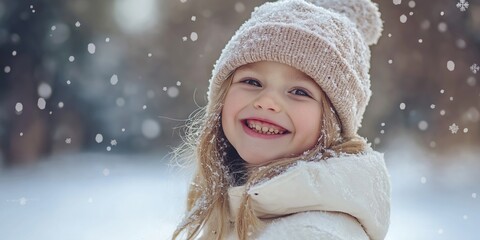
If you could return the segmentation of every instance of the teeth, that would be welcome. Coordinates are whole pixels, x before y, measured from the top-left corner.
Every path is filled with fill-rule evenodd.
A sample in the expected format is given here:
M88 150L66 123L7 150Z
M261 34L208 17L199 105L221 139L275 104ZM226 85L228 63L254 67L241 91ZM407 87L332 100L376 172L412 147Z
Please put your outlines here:
M285 132L280 130L272 128L273 127L262 126L258 124L252 122L248 122L248 127L255 131L259 133L270 135L277 134L282 134Z

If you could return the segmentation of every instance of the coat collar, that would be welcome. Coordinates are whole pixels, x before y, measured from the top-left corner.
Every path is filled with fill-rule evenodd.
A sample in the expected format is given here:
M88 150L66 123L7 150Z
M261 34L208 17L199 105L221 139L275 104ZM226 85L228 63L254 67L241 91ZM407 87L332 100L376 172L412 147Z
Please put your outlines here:
M305 211L332 211L346 213L356 218L364 228L371 239L384 239L388 229L390 214L390 183L388 174L382 154L369 149L363 153L355 155L344 155L314 162L300 161L278 176L256 185L247 190L245 186L231 187L228 192L229 198L230 214L234 220L237 215L242 196L245 192L251 196L253 208L259 218L272 218Z

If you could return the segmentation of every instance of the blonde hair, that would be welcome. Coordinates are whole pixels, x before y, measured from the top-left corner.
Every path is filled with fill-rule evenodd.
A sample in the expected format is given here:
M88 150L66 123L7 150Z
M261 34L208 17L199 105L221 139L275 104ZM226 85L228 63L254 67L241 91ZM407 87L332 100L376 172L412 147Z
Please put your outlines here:
M341 123L329 99L322 90L321 119L321 133L317 143L312 149L305 151L302 155L289 158L279 159L257 166L247 166L225 137L221 124L221 113L224 101L232 81L234 73L233 71L222 84L216 97L212 100L213 106L209 112L203 107L194 112L187 123L187 127L183 144L174 150L174 160L195 158L196 162L194 177L188 192L187 205L187 214L174 233L171 239L178 239L181 234L186 234L186 239L194 239L203 231L204 239L224 239L234 226L240 240L244 240L263 227L262 221L256 216L251 204L250 196L246 192L250 187L263 180L268 179L279 174L298 161L319 161L342 153L349 154L355 154L363 151L366 146L365 140L359 136L347 137L341 137ZM230 221L228 198L228 191L229 187L246 184L246 190L243 195L238 214L234 222Z

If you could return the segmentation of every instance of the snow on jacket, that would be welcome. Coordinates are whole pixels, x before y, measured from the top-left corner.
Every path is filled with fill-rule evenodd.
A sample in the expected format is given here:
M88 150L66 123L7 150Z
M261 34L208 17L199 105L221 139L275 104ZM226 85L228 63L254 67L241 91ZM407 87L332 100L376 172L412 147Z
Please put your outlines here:
M297 239L352 240L377 240L385 238L390 223L390 184L389 177L382 154L370 149L358 155L345 155L314 162L301 161L294 165L278 176L250 188L247 193L251 195L252 205L256 213L266 224L266 228L257 235L256 239L265 240ZM229 188L229 202L232 218L235 219L239 208L242 194L245 190L245 186ZM232 230L229 239L239 239Z

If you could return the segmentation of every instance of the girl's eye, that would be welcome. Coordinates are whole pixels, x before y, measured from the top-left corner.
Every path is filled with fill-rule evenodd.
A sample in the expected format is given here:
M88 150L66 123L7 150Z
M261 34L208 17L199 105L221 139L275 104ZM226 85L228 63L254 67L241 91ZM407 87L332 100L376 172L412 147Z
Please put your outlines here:
M310 97L311 98L310 94L306 91L301 89L294 89L291 91L289 92L295 95Z
M252 79L245 79L247 80L243 80L242 82L248 84L248 85L252 85L257 87L261 87L261 85L259 81Z

